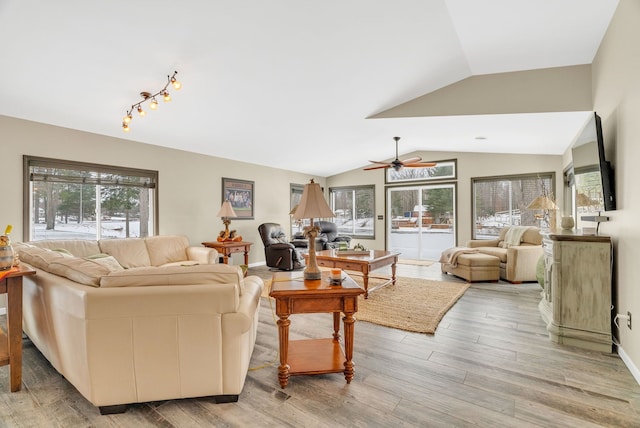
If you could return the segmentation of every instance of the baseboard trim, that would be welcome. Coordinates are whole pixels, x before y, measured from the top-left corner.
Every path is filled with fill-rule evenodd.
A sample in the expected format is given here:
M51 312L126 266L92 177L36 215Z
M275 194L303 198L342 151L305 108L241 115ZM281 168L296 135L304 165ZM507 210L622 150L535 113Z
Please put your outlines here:
M258 262L249 264L249 267L254 267L265 266L266 264L266 262L264 261L260 262Z
M640 371L627 354L626 354L621 346L618 346L618 354L621 358L627 367L638 384L640 385Z

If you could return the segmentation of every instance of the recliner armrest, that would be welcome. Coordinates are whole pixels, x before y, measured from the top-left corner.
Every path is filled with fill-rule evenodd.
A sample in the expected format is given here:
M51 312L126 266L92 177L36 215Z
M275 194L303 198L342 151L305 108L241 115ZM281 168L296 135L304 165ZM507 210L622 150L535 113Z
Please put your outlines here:
M268 247L272 250L282 250L293 249L294 247L294 245L290 243L275 243L277 244L272 244Z

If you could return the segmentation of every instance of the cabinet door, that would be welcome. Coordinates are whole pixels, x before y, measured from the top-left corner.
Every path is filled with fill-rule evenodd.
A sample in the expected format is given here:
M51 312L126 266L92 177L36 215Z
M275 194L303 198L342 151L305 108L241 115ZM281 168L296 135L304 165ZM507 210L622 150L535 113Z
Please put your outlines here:
M560 250L559 283L558 290L562 293L559 297L560 309L560 325L567 327L595 332L610 334L611 330L611 290L610 261L610 245L606 243L582 242L563 242L556 246Z

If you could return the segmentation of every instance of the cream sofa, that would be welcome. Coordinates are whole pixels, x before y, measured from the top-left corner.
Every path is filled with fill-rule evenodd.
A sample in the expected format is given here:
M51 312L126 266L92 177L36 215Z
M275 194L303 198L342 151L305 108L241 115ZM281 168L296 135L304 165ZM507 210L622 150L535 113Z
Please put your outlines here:
M244 278L239 267L216 263L218 255L214 248L190 247L187 238L179 236L161 236L141 239L42 241L14 244L21 261L36 267L37 275L24 278L23 327L25 333L55 368L104 414L124 411L129 403L215 395L216 401L236 401L243 387L256 338L259 304L264 281L254 275Z
M500 273L500 278L513 283L517 283L533 281L537 281L536 272L537 262L543 253L542 246L542 237L539 229L535 227L531 227L524 229L520 237L516 239L517 243L513 242L509 244L508 234L511 227L507 227L500 230L499 238L492 240L471 240L467 242L467 247L473 248L477 249L479 253L496 257L499 259Z

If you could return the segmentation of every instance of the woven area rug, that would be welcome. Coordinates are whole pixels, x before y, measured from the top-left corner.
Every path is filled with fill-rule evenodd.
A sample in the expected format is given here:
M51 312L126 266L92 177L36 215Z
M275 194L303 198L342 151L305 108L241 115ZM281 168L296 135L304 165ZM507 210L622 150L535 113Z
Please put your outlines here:
M356 315L357 320L409 331L429 334L433 334L442 318L470 286L466 283L459 283L400 277L396 277L396 285L389 285L370 293L368 299L361 297ZM362 278L354 275L351 277L357 282L362 284ZM375 286L375 280L370 279L368 287Z
M355 316L357 320L413 332L433 334L442 318L468 288L470 284L428 280L415 278L397 277L395 285L389 285L370 293L368 299L360 298L358 311ZM266 279L262 297L268 297L271 281ZM356 274L350 276L362 286L362 278ZM370 278L369 287L374 286L381 280L374 278Z

